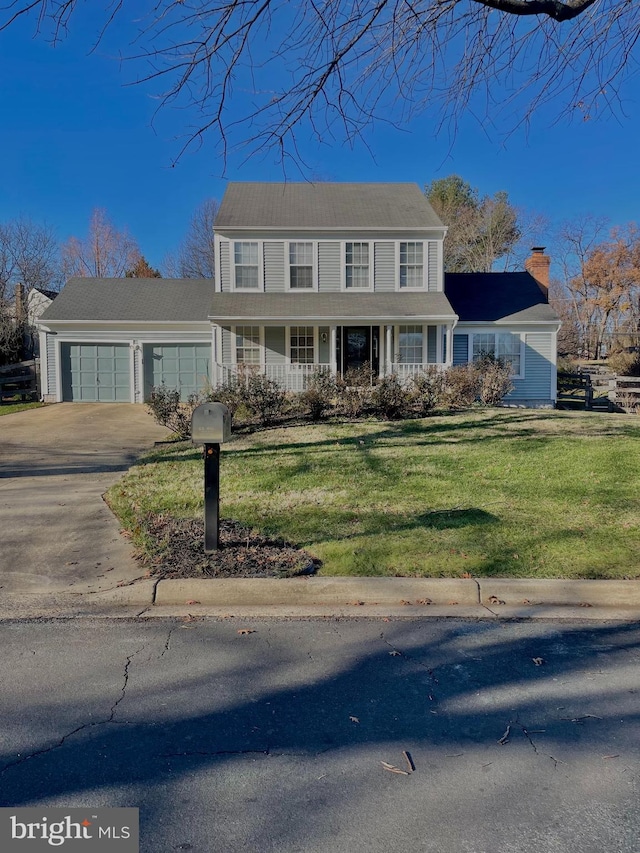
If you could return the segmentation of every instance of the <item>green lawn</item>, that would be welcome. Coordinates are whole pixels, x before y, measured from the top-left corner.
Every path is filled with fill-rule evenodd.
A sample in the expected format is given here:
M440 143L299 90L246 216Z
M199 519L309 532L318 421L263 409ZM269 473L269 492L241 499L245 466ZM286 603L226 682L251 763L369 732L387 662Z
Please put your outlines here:
M42 407L45 404L38 402L12 402L0 404L0 416L11 414L29 409Z
M267 430L248 437L237 437L223 447L221 467L221 515L278 535L304 547L322 560L324 575L476 576L607 578L640 577L640 418L634 416L531 410L481 410L465 414L391 423L332 424ZM178 443L145 458L108 492L109 502L140 545L145 546L144 514L167 512L176 516L201 516L203 463L199 449Z

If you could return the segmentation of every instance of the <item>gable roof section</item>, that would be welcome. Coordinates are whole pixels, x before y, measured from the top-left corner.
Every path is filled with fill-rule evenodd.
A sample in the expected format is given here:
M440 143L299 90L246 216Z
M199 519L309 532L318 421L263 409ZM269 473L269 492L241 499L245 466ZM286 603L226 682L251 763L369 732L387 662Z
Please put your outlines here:
M406 229L440 228L444 227L416 183L287 183L233 182L228 185L215 222L215 230L242 228L333 229L345 228Z
M549 304L536 280L527 272L445 273L445 292L461 322L559 322L559 317Z
M302 321L325 323L340 321L363 323L369 321L390 322L426 322L432 320L455 320L456 316L444 293L432 292L416 294L394 293L359 294L350 292L330 293L263 293L257 294L236 293L215 293L211 301L209 316L212 321L222 324L239 321L248 323Z
M192 279L149 279L137 278L115 279L77 278L70 280L40 317L40 322L124 322L130 321L145 322L206 322L214 282L210 280Z

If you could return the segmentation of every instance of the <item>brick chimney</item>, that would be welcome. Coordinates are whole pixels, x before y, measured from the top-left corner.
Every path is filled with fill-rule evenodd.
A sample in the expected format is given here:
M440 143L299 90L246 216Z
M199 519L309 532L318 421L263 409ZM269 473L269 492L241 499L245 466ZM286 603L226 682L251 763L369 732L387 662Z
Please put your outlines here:
M545 254L545 247L532 247L532 253L525 262L525 268L536 280L546 298L548 297L550 279L549 270L551 260L549 256Z
M17 323L25 322L26 317L26 311L24 299L24 285L20 283L15 284L14 297L14 303L15 319Z

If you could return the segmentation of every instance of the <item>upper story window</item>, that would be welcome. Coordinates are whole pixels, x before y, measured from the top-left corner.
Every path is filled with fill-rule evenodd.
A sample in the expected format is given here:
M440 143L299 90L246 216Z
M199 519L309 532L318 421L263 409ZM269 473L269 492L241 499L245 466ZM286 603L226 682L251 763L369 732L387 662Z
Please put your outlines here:
M520 335L511 333L473 333L472 356L473 361L481 360L483 356L490 356L510 364L512 376L521 376L521 367L522 363L521 352L522 348Z
M424 244L421 242L400 242L399 261L400 261L399 272L399 285L401 289L408 288L424 288Z
M345 285L347 289L370 289L371 285L371 276L370 247L368 242L347 242L345 245Z
M294 290L301 289L307 290L314 289L314 246L312 242L289 242L289 287Z
M260 290L259 262L259 244L256 242L234 242L234 251L235 288L243 290Z

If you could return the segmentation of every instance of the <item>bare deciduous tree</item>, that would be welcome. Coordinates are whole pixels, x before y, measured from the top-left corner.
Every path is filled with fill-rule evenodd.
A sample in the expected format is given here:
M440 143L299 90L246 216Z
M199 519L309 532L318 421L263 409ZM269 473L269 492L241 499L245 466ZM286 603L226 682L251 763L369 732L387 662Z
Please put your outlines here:
M62 267L66 278L77 277L117 278L123 277L138 264L141 254L137 243L125 230L121 231L116 228L104 209L95 209L90 220L88 236L83 240L72 236L62 247Z
M219 207L217 200L213 199L206 199L197 209L192 218L186 235L176 253L168 256L164 265L168 276L176 278L198 278L213 279L215 275L215 258L214 223Z
M157 83L160 104L190 105L200 111L193 130L188 130L182 150L214 131L226 156L229 145L245 143L253 150L277 149L285 164L291 159L300 162L295 135L313 133L320 141L355 138L377 119L402 124L427 106L439 106L442 122L462 115L475 93L474 113L484 99L484 112L495 121L498 112L524 122L540 104L559 98L559 112L578 110L587 119L601 109L617 107L619 88L632 71L639 36L640 10L635 0L377 0L327 0L287 2L267 0L155 0L146 16L132 0L105 3L102 16L82 8L78 0L10 0L0 15L0 30L11 26L19 17L34 16L38 30L55 39L63 38L76 15L90 14L96 40L121 38L124 44L112 46L127 60L135 81ZM118 18L117 30L108 27Z
M492 196L479 197L478 192L456 174L433 182L426 187L426 195L438 216L449 229L444 244L444 270L451 272L489 272L496 262L510 254L521 237L517 211L509 202L507 193L499 192Z
M33 287L57 290L59 283L59 245L53 229L45 224L39 224L26 217L20 217L0 224L0 303L11 298L15 284L19 282L23 284L25 296Z

